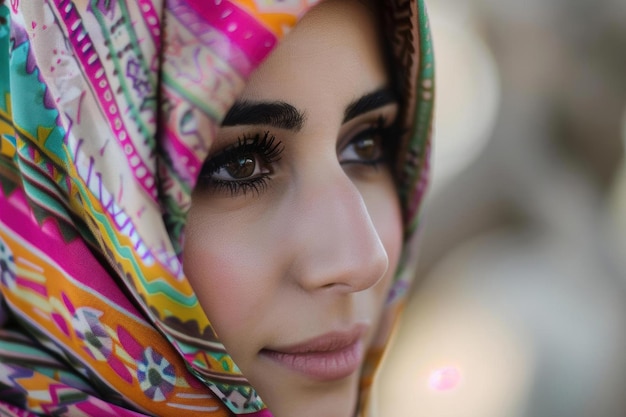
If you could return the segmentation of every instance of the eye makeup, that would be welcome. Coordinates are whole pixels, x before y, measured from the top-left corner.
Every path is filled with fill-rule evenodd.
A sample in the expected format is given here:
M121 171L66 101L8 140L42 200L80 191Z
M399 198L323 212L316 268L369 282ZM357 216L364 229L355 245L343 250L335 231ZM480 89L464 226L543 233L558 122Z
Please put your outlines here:
M259 133L252 135L245 135L238 138L237 143L227 147L214 156L206 160L202 167L198 180L198 187L203 190L207 190L218 193L225 192L233 197L246 194L250 192L260 194L267 186L273 172L273 164L279 160L284 147L281 141L276 141L275 137L267 130L263 135Z
M285 147L282 141L277 141L270 131L264 133L246 134L238 137L236 142L208 158L203 165L198 180L197 190L234 197L244 196L250 193L258 196L266 189L275 173L274 164L280 160ZM389 122L385 113L369 115L366 120L359 121L343 138L339 138L336 152L338 163L344 166L357 166L378 168L383 165L387 166L393 156L400 132L396 120ZM295 161L289 161L297 165Z
M388 161L392 149L397 141L399 131L397 123L387 123L383 115L379 115L375 123L356 133L349 139L345 145L342 145L338 151L339 162L343 165L354 164L362 164L370 166L377 166Z

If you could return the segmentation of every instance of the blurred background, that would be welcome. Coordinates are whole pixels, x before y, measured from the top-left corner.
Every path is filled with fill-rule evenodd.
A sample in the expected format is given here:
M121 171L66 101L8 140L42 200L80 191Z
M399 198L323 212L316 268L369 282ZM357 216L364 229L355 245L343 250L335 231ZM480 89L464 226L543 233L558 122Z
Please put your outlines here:
M626 142L626 0L428 0L437 64L437 112L432 183L423 214L421 261L418 280L379 380L381 417L626 417L626 166L623 159Z

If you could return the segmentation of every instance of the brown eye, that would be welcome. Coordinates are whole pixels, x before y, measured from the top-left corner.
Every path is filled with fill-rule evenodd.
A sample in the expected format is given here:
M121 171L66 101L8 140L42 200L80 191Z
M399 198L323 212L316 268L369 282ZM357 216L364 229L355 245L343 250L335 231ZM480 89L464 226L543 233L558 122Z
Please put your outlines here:
M244 155L239 157L225 165L224 169L232 179L237 179L237 180L249 178L254 174L256 166L256 161L253 155Z
M276 140L268 131L263 135L259 134L240 137L237 142L205 161L198 177L198 190L228 191L232 197L245 194L249 191L259 194L266 186L274 173L275 163L279 162L283 147L282 142Z
M354 143L354 151L356 155L360 158L364 160L373 160L379 157L380 150L379 147L374 139L370 137L366 137L368 138L363 138Z
M384 154L382 142L383 140L380 129L376 128L372 128L366 130L355 137L339 152L339 162L348 164L353 163L375 164L382 162Z

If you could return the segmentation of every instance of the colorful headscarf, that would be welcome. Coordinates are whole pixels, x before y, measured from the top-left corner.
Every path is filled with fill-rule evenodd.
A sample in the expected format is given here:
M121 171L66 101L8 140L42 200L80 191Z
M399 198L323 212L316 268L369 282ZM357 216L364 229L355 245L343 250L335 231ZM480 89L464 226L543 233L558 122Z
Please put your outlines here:
M313 2L309 0L270 1L260 0L13 0L0 2L0 415L177 416L271 415L217 338L181 268L182 237L192 188L220 122L249 76ZM401 140L396 174L406 222L404 254L382 323L393 323L412 277L417 214L427 178L433 90L433 67L428 27L422 1L391 0L384 3L384 26L398 76L406 133ZM363 372L361 404L364 408L371 379L390 333L390 325L382 326Z

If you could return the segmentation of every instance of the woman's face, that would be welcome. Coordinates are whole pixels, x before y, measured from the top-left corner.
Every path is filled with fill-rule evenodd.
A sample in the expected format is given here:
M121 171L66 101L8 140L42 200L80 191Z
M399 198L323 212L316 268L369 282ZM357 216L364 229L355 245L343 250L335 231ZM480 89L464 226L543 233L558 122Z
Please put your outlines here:
M366 352L374 336L401 250L401 215L393 181L385 160L385 148L396 139L391 126L399 108L390 90L372 11L358 1L327 1L309 12L254 74L218 132L194 194L188 220L183 265L197 296L225 347L276 417L310 416L351 417L357 400L359 372Z

